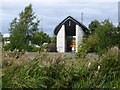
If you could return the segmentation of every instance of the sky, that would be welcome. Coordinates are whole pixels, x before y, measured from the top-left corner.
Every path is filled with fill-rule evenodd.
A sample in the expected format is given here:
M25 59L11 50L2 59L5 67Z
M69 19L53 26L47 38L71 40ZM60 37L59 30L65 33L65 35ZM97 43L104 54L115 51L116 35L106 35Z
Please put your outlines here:
M53 36L54 28L63 20L68 16L71 16L76 19L80 22L81 22L81 13L83 13L83 23L87 28L90 23L90 22L94 20L98 20L100 22L104 21L105 19L109 19L116 27L118 24L118 2L119 0L83 0L1 0L0 3L0 32L4 33L2 34L9 33L8 29L10 25L10 23L14 18L19 16L19 14L23 9L24 11L25 6L28 6L31 2L33 10L37 16L37 18L40 20L39 29L40 32L42 26L44 32L45 32L51 36Z
M120 2L119 0L118 9L118 16L119 28L120 26Z

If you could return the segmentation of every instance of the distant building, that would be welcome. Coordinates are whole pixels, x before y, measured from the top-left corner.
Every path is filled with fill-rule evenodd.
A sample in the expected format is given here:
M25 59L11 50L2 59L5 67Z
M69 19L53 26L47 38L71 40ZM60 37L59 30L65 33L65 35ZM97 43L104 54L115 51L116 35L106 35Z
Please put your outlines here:
M3 38L9 38L11 36L7 33L5 34L3 34Z
M57 44L56 48L57 46L57 51L60 52L68 52L74 50L76 52L78 52L78 45L82 43L82 39L85 34L88 34L88 30L86 26L74 19L73 17L69 16L66 18L57 26L56 27L54 31L55 36L56 35L57 40ZM67 41L67 37L69 36L72 36L74 40L73 39L73 44L68 46L68 44L71 42Z
M10 43L9 39L10 35L8 34L3 34L4 41L3 44L4 46Z

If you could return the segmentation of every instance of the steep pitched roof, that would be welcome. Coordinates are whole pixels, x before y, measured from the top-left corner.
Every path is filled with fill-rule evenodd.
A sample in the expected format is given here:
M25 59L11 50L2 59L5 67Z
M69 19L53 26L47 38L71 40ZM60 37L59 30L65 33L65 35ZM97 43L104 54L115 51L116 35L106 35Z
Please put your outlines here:
M85 33L88 33L88 28L84 25L72 17L70 16L69 16L63 20L60 24L55 27L54 33L56 36L59 31L61 27L66 21L71 20L81 27Z

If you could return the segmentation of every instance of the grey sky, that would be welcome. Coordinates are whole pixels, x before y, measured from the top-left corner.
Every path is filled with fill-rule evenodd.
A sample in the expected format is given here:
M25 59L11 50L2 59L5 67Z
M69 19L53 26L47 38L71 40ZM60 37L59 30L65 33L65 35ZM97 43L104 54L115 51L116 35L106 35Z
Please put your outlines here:
M43 27L43 31L44 31L51 36L53 35L54 28L64 19L68 16L70 15L71 16L79 21L81 21L81 12L83 12L84 20L83 19L84 26L85 24L88 28L89 23L93 20L99 20L100 22L104 20L109 18L112 23L116 26L118 25L118 2L31 2L31 3L33 6L33 10L37 16L37 18L41 20L39 28ZM1 7L0 9L2 9L2 29L2 33L8 33L8 30L10 22L16 17L17 17L19 13L23 10L24 10L25 6L28 6L30 2L2 2L2 8Z
M120 25L120 2L119 0L118 9L118 17L119 27Z

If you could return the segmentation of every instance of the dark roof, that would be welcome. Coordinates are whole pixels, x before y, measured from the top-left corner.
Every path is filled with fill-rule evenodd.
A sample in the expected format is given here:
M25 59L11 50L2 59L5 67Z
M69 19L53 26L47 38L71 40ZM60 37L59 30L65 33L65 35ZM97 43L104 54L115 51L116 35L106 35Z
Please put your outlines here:
M88 30L88 28L87 27L72 17L70 16L69 16L63 20L60 24L56 26L54 30L54 33L56 36L62 26L66 21L71 20L81 27L86 34Z

